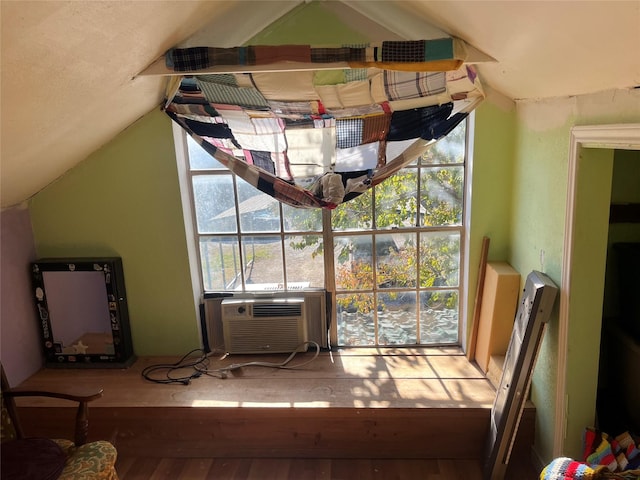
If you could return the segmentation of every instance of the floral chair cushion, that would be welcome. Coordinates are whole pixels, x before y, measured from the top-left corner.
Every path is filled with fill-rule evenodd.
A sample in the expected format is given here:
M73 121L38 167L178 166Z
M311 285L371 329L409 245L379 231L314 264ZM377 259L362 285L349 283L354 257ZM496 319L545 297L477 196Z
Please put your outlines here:
M115 465L117 457L117 452L113 444L106 441L96 441L76 447L74 443L68 440L60 439L54 439L52 443L55 447L61 449L60 453L65 455L64 466L57 480L118 480ZM9 443L20 442L17 438L15 429L0 392L1 420L1 440L3 444L2 450L4 454L10 449L6 448ZM3 463L2 477L4 478L8 464ZM41 440L46 441L46 439L25 439L29 440Z
M110 442L104 441L96 441L77 447L71 442L67 440L56 439L55 442L68 454L65 466L58 480L77 480L81 479L102 480L118 480L115 465L117 457L117 452L114 446Z

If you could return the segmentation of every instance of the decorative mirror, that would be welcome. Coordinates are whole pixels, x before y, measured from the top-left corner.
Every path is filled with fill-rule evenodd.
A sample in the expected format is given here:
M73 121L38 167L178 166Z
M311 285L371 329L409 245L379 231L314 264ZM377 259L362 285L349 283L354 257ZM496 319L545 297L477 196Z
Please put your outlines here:
M75 366L95 368L128 366L134 361L122 262L118 257L100 258L59 258L43 259L31 264L35 303L47 365Z

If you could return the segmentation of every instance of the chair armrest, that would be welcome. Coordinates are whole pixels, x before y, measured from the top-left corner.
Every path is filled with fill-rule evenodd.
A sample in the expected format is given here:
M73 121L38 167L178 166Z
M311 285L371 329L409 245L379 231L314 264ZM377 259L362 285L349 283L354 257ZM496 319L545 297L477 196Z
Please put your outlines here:
M2 393L5 398L10 399L17 397L45 397L63 399L78 403L76 415L74 434L74 443L78 446L85 444L88 436L88 402L101 398L103 394L103 389L95 390L85 394L75 394L60 392L18 389L5 389ZM23 436L20 426L17 423L15 426L19 437Z

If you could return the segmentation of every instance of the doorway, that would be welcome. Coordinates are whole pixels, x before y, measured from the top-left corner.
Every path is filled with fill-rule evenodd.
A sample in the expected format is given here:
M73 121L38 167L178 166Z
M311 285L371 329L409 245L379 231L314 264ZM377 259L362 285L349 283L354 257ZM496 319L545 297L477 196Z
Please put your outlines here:
M574 127L571 132L566 210L558 339L558 371L556 395L556 424L554 434L554 455L579 456L582 435L585 427L593 424L596 401L598 361L597 347L600 343L600 336L603 298L611 184L603 185L603 179L612 179L614 149L640 150L640 124L625 124L621 125L585 126ZM588 365L584 365L585 351L592 351L595 344L596 350Z
M640 290L640 278L637 274L640 269L640 151L615 150L614 157L610 217L609 221L600 354L596 411L596 427L609 434L616 436L627 431L640 432L640 415L636 411L640 391L636 385L637 367L640 362L640 300L637 295Z

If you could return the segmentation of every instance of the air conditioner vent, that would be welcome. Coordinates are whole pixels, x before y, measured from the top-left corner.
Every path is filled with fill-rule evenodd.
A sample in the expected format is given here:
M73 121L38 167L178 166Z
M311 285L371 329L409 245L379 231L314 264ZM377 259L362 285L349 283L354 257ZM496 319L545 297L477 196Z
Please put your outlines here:
M329 345L328 336L326 294L323 289L303 292L277 292L270 296L253 292L226 296L205 296L204 309L206 325L203 334L204 344L210 351L236 353L236 348L237 336L232 339L232 335L236 328L249 329L248 340L255 342L251 348L237 347L241 350L257 350L267 344L271 346L269 351L273 352L275 347L274 339L265 342L263 327L258 328L259 323L255 323L256 327L252 327L253 321L271 320L267 323L269 332L274 332L282 327L288 322L295 321L297 333L295 340L289 340L286 346L280 349L284 352L291 352L291 345L296 346L306 340L312 341L326 349ZM299 305L300 310L293 308L301 315L287 316L289 315L256 316L253 311L256 304ZM285 335L281 333L273 335L282 340ZM294 328L290 326L285 334L289 335ZM242 324L234 320L243 320Z
M255 303L253 306L253 314L254 318L261 317L284 317L301 316L303 303L302 298L300 300L294 303Z
M298 351L306 351L307 345L307 323L305 317L305 298L274 298L269 300L235 299L226 299L222 301L222 322L225 346L227 353L251 354L256 353L280 353Z

